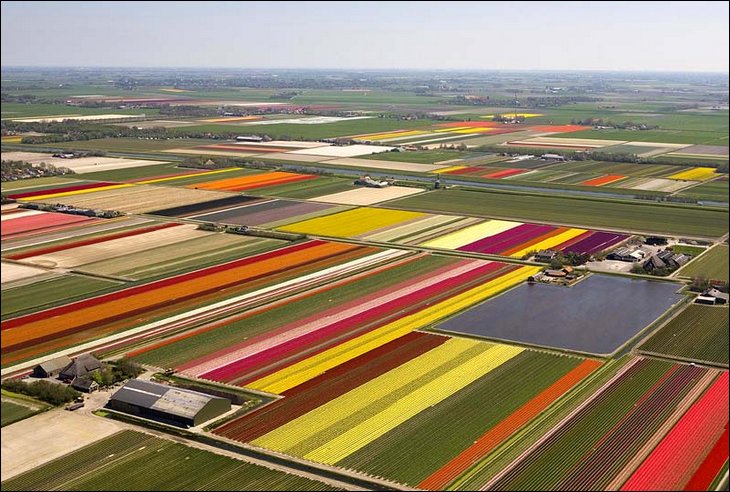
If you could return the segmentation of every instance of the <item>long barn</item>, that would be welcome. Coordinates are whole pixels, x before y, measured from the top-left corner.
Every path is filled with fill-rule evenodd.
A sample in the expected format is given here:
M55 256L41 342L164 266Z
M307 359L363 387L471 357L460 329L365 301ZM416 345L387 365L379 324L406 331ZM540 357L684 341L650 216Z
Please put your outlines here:
M145 418L183 427L190 427L199 425L229 411L232 403L228 399L189 390L176 388L162 384L139 380L130 380L112 396L107 405L111 409Z

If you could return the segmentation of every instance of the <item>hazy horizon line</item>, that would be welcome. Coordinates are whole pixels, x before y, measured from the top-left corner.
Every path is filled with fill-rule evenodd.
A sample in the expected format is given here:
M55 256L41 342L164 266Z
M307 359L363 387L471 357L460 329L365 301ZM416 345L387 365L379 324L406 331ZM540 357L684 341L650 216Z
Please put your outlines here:
M730 74L730 71L716 70L686 70L654 69L650 70L634 69L579 69L557 68L428 68L361 67L303 67L299 66L279 67L254 66L250 67L214 66L163 66L141 65L0 65L0 70L19 68L56 69L163 69L210 70L303 70L322 71L326 70L337 71L398 71L402 72L455 71L490 72L565 72L582 73L586 72L615 73L665 73L688 74Z

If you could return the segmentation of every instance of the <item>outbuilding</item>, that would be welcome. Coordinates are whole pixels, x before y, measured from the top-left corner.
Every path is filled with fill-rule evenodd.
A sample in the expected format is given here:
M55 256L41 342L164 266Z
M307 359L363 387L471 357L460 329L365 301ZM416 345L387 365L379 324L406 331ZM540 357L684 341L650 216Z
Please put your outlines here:
M231 403L229 399L189 390L152 382L134 379L129 381L111 397L107 405L108 408L133 415L181 427L190 427L199 425L231 410Z
M33 371L33 377L40 378L45 378L58 376L63 369L69 365L73 360L69 357L64 355L56 358L45 361L35 367Z

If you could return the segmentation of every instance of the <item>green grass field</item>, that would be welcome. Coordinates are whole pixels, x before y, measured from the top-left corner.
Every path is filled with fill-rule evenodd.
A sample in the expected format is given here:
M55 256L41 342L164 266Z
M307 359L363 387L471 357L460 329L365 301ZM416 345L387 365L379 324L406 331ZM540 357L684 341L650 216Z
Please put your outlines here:
M136 179L141 179L146 178L151 179L155 177L174 174L185 174L194 170L187 168L180 168L175 164L171 163L138 167L86 173L82 175L85 180L118 182Z
M68 175L68 177L58 177L54 176L12 181L2 182L1 188L3 192L16 191L20 193L21 188L23 192L28 191L32 191L38 189L58 187L60 186L69 185L78 180L80 175ZM84 177L85 181L88 178Z
M201 139L176 138L165 140L151 140L125 137L123 138L104 138L100 139L50 143L51 144L36 144L35 146L44 148L49 147L74 150L101 150L113 152L150 152L161 151L170 149L191 147L215 143L213 140Z
M13 317L81 299L83 298L124 287L124 285L113 281L70 274L36 282L29 285L2 290L2 298L1 309L2 319Z
M717 307L692 304L671 320L656 333L639 347L639 351L644 351L700 361L728 365L729 360L730 344L728 326L728 307Z
M17 404L3 400L0 404L0 427L6 426L35 414L37 411L26 406Z
M491 217L505 217L528 221L553 222L599 228L608 228L705 237L719 237L728 231L728 214L726 210L653 204L648 203L575 198L556 195L532 195L517 193L504 193L458 190L445 190L425 193L390 202L388 207L462 214L473 214Z
M139 432L125 430L17 476L2 483L2 490L218 490L334 490L323 483L249 463Z
M699 200L717 201L727 203L729 199L730 188L728 180L715 180L710 182L701 184L682 191L678 193L678 196L692 198Z
M301 199L307 199L325 195L354 189L353 179L349 179L334 177L323 177L325 176L303 182L291 183L251 190L251 194L266 196L270 196Z
M676 253L679 253L691 255L693 258L698 256L704 252L706 248L694 246L682 245L675 245L671 246L671 250Z
M728 270L730 262L728 258L729 248L727 245L719 245L712 248L697 258L693 260L678 272L678 276L693 277L701 276L710 279L728 281Z

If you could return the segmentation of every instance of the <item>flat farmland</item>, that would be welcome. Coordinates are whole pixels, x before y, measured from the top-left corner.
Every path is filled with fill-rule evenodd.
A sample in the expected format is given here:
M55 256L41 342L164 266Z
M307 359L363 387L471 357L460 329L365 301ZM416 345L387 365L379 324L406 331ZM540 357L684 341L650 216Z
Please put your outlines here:
M691 187L678 193L678 196L693 198L699 200L706 200L727 203L730 198L729 180L725 179L723 180L716 180Z
M58 177L55 176L51 177L45 177L13 181L2 182L2 192L27 189L41 188L53 186L57 186L70 183L78 180L73 177Z
M26 257L22 259L23 263L51 268L73 268L103 259L107 259L139 253L156 248L161 245L181 243L198 238L209 236L209 232L198 230L195 224L175 224L169 223L154 227L149 230L143 230L125 237L120 237L105 241L100 241L49 253Z
M429 127L434 124L434 120L402 120L391 118L372 118L350 121L344 121L311 125L291 124L284 123L280 124L252 125L241 126L235 125L213 124L190 126L178 129L169 129L173 134L177 131L190 132L232 133L240 134L245 127L245 133L267 135L275 139L287 140L292 138L313 139L329 138L396 130Z
M19 103L4 103L2 111L2 119L32 117L51 117L59 115L103 115L111 112L118 114L136 115L144 112L146 115L157 114L160 110L147 108L143 111L136 109L118 109L116 108L112 111L108 108L96 108L70 107L65 105L55 104L39 104L35 103L31 104ZM108 90L108 87L103 90Z
M364 299L375 297L382 291L390 296L391 286L418 282L428 276L435 277L434 272L444 273L447 268L457 265L457 261L449 258L428 256L412 257L402 252L389 251L385 257L372 265L370 275L353 275L324 289L311 290L307 295L293 296L285 302L262 312L253 311L237 320L211 330L205 330L193 337L187 336L172 339L134 352L135 359L141 362L167 367L178 367L188 374L195 375L205 374L207 378L219 379L236 384L245 377L255 376L260 369L243 361L245 355L253 355L260 365L265 365L267 360L245 350L256 341L270 339L281 344L291 343L300 337L305 348L313 342L303 337L315 327L322 329L334 324L332 331L340 324L339 329L363 325L361 329L376 321L383 314L370 304L365 305ZM349 309L360 299L359 319L353 318ZM319 341L335 340L333 332L324 330ZM275 366L279 364L286 365L287 361L272 357L269 362ZM349 315L350 322L346 324L343 312ZM240 351L237 358L231 357L230 353ZM301 320L313 321L310 328L305 330L309 325ZM441 278L437 277L430 282L438 282ZM307 352L299 347L303 356ZM243 369L251 369L250 375ZM399 261L392 262L393 257ZM457 270L455 274L464 273Z
M84 265L79 271L95 274L119 276L132 279L149 281L166 276L180 274L189 271L257 254L285 245L284 241L220 233L207 233L201 237L189 239L181 243L175 244L161 243L156 247L143 252L121 256L116 258L98 260Z
M719 364L728 365L728 354L730 350L730 344L728 332L728 309L724 307L707 306L692 304L671 320L639 347L639 351Z
M431 164L449 160L462 159L468 159L477 158L479 153L449 150L439 150L410 151L404 152L385 152L377 154L373 156L363 156L362 159L374 159L392 161L397 161L421 163Z
M310 198L311 201L341 204L348 205L367 205L395 199L416 194L423 192L423 189L419 188L394 186L390 186L385 188L371 188L363 187L326 195Z
M237 490L337 490L324 483L256 465L139 432L125 430L56 459L37 468L2 482L3 490Z
M285 198L304 199L351 190L354 189L353 180L335 177L330 177L318 176L316 179L307 181L303 183L292 183L269 186L256 190L257 195L281 197Z
M525 284L437 325L435 329L448 332L603 355L612 353L682 299L678 292L680 284L621 278L594 274L568 288L543 284ZM550 314L560 312L560 316Z
M697 144L700 145L727 146L728 142L727 129L724 134L720 132L693 130L667 129L636 131L613 129L607 130L586 130L577 132L552 135L556 138L573 138L594 139L628 141L640 141L666 143Z
M275 250L152 282L60 306L41 312L15 317L4 322L2 342L2 365L15 364L52 351L114 335L144 323L216 301L262 288L270 284L284 281L340 263L352 261L375 253L374 248L317 241L308 241Z
M342 210L334 205L319 203L278 199L272 199L257 202L208 214L188 216L198 221L236 225L263 226L271 224L294 221L300 218L309 218L333 213Z
M32 279L36 280L42 278L47 277L53 273L46 269L16 263L6 262L2 262L2 267L0 281L3 284Z
M719 237L728 231L728 212L724 210L715 210L707 208L648 204L632 202L594 200L555 196L482 192L462 190L444 190L421 194L391 202L387 206L418 210L470 214L583 225L590 227L609 228L694 236Z
M32 409L27 406L7 401L4 396L0 408L0 428L28 417L36 413L36 410Z
M84 208L121 211L135 214L151 212L163 208L169 208L212 201L221 198L226 198L231 195L222 192L144 185L134 186L130 185L122 188L99 191L81 195L65 196L60 200L56 197L44 198L36 201L54 204L60 202L69 205Z
M715 280L728 281L728 273L729 261L728 257L729 249L727 245L717 245L704 253L681 269L677 274L678 276L695 277L699 276Z
M5 241L51 233L57 231L69 229L77 227L81 225L98 224L101 220L84 216L42 211L27 210L26 211L9 214L3 214L1 238Z
M100 150L112 152L150 152L166 150L174 148L185 148L210 143L210 140L200 139L177 139L161 140L142 139L127 137L121 138L107 138L53 143L53 147L71 150ZM41 144L37 147L48 147L48 144ZM134 123L137 125L143 123Z
M66 167L79 174L90 172L114 170L146 166L158 164L164 164L167 162L141 159L128 159L112 157L83 157L70 159L56 158L51 154L28 152L6 152L2 154L2 160L17 160L24 161L36 164L43 162L54 165L58 167Z
M363 471L414 486L433 489L436 483L464 470L464 463L487 453L601 364L572 357L562 357L503 346L414 332L346 363L341 367L312 379L306 386L284 392L285 398L267 407L215 430L217 434L330 464ZM532 375L529 383L515 387L513 381ZM515 398L493 398L510 392ZM464 378L451 379L459 371ZM428 478L430 483L420 484Z
M624 365L614 378L604 384L573 412L560 421L528 450L511 461L502 470L491 476L471 477L466 488L497 490L555 490L562 485L568 490L683 490L700 470L706 460L711 458L712 444L723 438L727 418L728 372L641 358L634 358Z
M13 317L83 298L91 295L110 291L118 288L122 288L123 284L119 282L71 274L67 274L38 281L30 285L2 290L2 319Z
M132 180L152 179L162 177L169 177L175 175L183 175L200 172L199 170L177 167L176 164L171 163L167 164L158 164L133 168L85 173L83 178L86 180L108 181L121 182Z
M576 172L587 172L609 174L617 174L629 176L649 176L658 177L667 176L682 170L676 166L649 164L614 163L599 161L578 161L572 162L549 165L549 170L560 170Z

